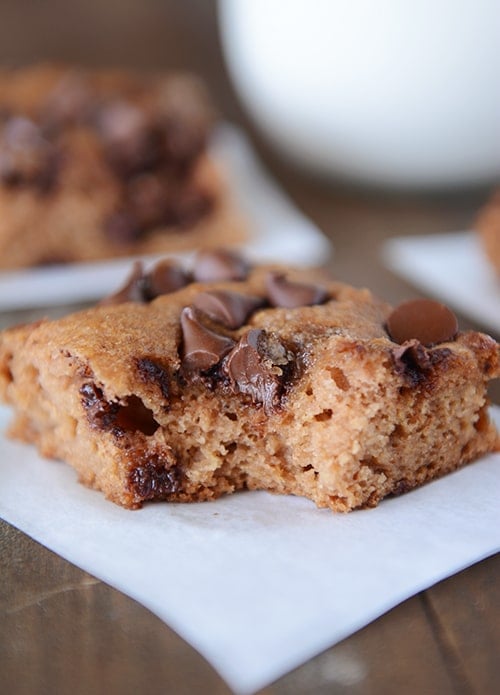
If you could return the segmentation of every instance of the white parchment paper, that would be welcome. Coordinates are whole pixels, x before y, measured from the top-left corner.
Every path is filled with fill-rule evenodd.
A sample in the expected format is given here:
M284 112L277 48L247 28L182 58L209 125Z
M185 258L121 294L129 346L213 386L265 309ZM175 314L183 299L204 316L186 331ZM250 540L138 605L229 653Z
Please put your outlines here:
M104 500L101 494L80 486L72 469L63 463L40 459L32 448L0 438L0 516L57 553L148 607L202 653L237 693L252 693L360 628L411 595L500 549L500 454L490 455L448 476L398 498L386 499L378 508L342 515L319 509L304 499L243 492L214 502L186 505L161 503L146 505L141 511L126 511ZM0 408L0 425L3 430L9 414ZM493 415L500 426L500 408L493 408Z

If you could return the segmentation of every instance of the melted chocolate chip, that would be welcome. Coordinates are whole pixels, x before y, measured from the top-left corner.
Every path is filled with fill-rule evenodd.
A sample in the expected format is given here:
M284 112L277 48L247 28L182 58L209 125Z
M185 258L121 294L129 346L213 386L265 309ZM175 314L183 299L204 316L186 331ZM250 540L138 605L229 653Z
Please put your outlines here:
M23 117L13 117L6 122L1 134L0 151L0 181L10 186L27 185L33 186L44 192L48 191L54 184L57 176L60 160L59 152L49 141L44 138L38 126L28 119Z
M140 377L146 384L152 382L158 385L162 394L166 401L169 401L169 380L167 370L159 363L149 358L141 358L137 360L137 366Z
M168 497L181 489L182 476L177 466L173 465L170 459L166 457L164 458L158 455L151 455L145 462L131 470L128 480L130 489L132 489L139 499L143 501Z
M181 324L183 339L183 352L182 365L185 370L191 372L203 372L216 365L234 346L234 341L226 336L218 334L204 326L197 318L194 311L191 307L185 307L181 314Z
M428 350L416 339L413 339L405 342L400 346L391 351L394 360L395 372L403 376L415 385L425 378L425 373L429 370L432 365Z
M270 410L278 404L281 387L281 377L284 371L276 364L276 360L284 365L287 361L286 352L283 347L278 360L271 354L276 352L276 345L270 345L268 333L261 329L252 329L242 336L237 346L229 353L223 364L223 371L229 378L231 386L235 392L249 395L254 403L262 403L266 410Z
M404 377L409 386L415 386L420 385L427 381L429 385L432 385L432 376L435 369L440 367L445 369L448 360L453 353L449 348L438 348L428 349L415 339L407 341L397 348L393 348L391 352L394 362L395 372Z
M93 383L84 383L79 390L82 397L82 402L87 414L88 419L91 425L97 429L108 430L114 426L119 408L119 404L107 401L104 397L102 390Z
M164 260L159 262L145 275L145 288L146 298L150 300L155 298L161 295L170 293L185 287L190 281L190 276L181 266L169 260Z
M215 291L202 292L197 295L193 301L194 306L208 315L211 319L220 323L229 328L233 329L241 327L246 321L249 315L264 304L264 300L260 297L228 291Z
M271 305L276 307L291 308L320 304L326 301L328 297L326 290L320 285L299 282L289 281L284 274L278 273L269 273L266 279L267 291L268 297Z
M416 299L401 304L393 310L387 321L387 329L390 336L395 342L400 343L414 339L428 347L436 344L449 341L454 339L458 330L458 322L453 312L443 304L429 299Z
M249 268L247 263L237 253L227 250L207 251L200 251L196 257L193 273L194 279L199 282L242 280L246 278Z

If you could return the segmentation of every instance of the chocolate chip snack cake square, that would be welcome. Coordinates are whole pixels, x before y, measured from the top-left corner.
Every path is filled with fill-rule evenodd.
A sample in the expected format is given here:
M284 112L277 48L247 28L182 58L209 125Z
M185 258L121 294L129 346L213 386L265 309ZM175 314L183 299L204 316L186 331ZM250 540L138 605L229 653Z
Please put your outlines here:
M90 71L44 65L0 71L0 270L57 263L66 263L132 255L171 252L241 243L246 235L244 222L232 199L223 169L208 146L214 118L205 90L195 78L184 75L157 75L108 70Z
M190 270L166 260L147 271L138 263L124 288L95 307L54 321L45 321L6 330L0 340L0 395L16 411L9 434L37 446L42 455L62 459L73 466L84 484L102 490L110 500L133 509L147 500L192 501L210 500L240 489L259 489L308 497L319 506L342 512L375 505L388 494L399 494L449 472L500 446L499 437L487 413L487 382L500 375L499 345L486 334L458 331L456 318L448 308L432 300L414 300L394 309L365 290L326 279L312 280L311 271L274 267L250 266L232 252L201 252Z

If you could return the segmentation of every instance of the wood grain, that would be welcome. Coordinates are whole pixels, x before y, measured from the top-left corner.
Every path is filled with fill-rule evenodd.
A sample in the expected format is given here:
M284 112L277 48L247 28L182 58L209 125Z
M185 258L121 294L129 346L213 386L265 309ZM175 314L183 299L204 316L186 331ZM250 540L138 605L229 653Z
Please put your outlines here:
M0 675L0 692L7 694L38 695L44 693L83 695L109 695L116 692L125 695L172 693L187 695L204 692L225 695L230 691L204 660L176 634L140 605L75 567L7 524L0 522ZM165 589L175 592L175 586Z

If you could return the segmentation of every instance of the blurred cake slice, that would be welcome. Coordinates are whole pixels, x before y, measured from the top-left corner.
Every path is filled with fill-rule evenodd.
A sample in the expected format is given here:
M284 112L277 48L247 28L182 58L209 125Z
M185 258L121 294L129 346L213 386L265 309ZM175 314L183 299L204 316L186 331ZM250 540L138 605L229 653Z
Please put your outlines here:
M231 197L225 172L208 147L214 117L203 86L195 78L184 75L151 75L120 71L96 71L74 70L51 66L35 67L0 71L0 268L16 268L56 263L66 263L140 254L171 252L241 243L245 237L245 224Z

